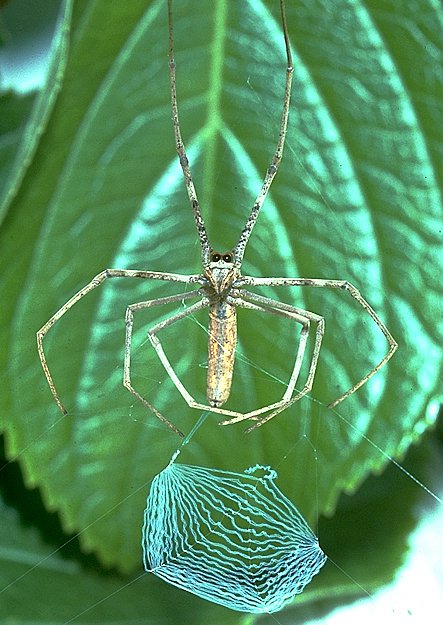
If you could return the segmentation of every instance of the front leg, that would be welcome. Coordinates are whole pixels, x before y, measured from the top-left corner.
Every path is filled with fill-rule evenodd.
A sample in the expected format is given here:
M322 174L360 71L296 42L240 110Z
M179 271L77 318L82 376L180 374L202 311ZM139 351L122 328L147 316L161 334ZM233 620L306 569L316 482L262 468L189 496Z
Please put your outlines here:
M183 438L184 434L165 417L132 386L130 373L131 367L131 350L133 331L133 318L136 311L170 303L177 302L196 297L201 295L199 290L193 291L136 303L128 306L125 317L126 326L124 364L123 373L123 384L126 389L173 431ZM171 324L194 312L203 306L201 301L159 323L148 331L148 336L168 374L175 383L174 378L176 376L162 348L157 345L159 342L157 338L153 339L155 332L166 326Z
M331 408L334 407L356 391L362 386L389 361L397 349L398 345L386 326L370 305L361 294L358 289L346 280L336 280L309 278L258 278L247 276L242 276L237 281L235 286L239 288L243 286L293 286L337 289L348 292L352 298L356 301L371 318L385 337L389 345L388 350L384 357L365 375L357 382L336 399L327 406Z
M135 278L148 280L159 280L192 284L202 283L202 278L201 274L187 275L139 270L119 269L105 269L97 275L87 284L70 298L38 331L36 335L38 352L41 364L47 381L52 394L62 414L66 415L68 412L61 400L55 386L46 358L43 345L44 338L49 330L77 303L90 292L102 284L106 279L119 278Z

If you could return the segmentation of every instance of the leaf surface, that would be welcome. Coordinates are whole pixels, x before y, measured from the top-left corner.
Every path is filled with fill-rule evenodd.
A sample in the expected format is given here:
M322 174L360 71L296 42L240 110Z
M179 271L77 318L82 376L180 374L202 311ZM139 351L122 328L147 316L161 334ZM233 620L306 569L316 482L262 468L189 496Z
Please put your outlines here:
M390 456L399 457L435 421L441 389L442 344L441 95L441 5L433 1L379 3L343 2L291 3L287 14L295 62L294 91L283 163L247 248L243 272L255 276L294 276L343 279L355 284L399 342L398 354L368 384L333 411L325 407L372 368L388 348L379 328L346 293L323 289L267 289L263 293L325 316L326 332L313 392L250 436L241 435L244 425L219 429L212 414L183 454L183 462L238 471L258 462L275 466L286 493L312 524L318 511L332 514L340 494L356 489L372 470L380 471ZM44 341L48 362L68 416L60 415L40 370L34 334L81 286L106 267L135 268L186 274L200 272L198 243L173 143L168 85L166 9L163 2L106 3L77 0L61 21L52 76L63 76L62 89L48 92L50 115L23 147L30 160L15 181L13 198L0 232L3 361L5 378L1 412L9 456L19 458L29 486L39 486L48 507L59 512L66 531L79 532L83 549L95 552L102 563L128 573L139 565L141 515L151 479L169 460L179 440L121 386L126 305L191 289L152 281L112 280L85 297L51 329ZM183 133L199 198L214 249L230 249L237 240L276 146L286 67L277 3L216 1L213 6L189 0L174 5L178 95ZM294 362L299 329L276 316L239 311L239 346L230 407L246 411L281 398ZM132 350L133 385L186 433L200 416L183 402L146 340L146 327L182 309L178 306L159 306L137 315ZM207 313L187 318L164 331L161 338L172 365L194 397L204 402Z

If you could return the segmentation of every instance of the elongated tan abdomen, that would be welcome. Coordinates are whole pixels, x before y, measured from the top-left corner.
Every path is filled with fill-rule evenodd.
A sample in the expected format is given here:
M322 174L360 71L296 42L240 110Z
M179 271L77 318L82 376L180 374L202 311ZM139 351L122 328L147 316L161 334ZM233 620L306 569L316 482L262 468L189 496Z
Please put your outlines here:
M237 334L236 313L235 307L225 302L220 302L211 306L209 310L210 317L209 322L208 361L207 396L209 404L214 407L220 407L228 400L232 381Z

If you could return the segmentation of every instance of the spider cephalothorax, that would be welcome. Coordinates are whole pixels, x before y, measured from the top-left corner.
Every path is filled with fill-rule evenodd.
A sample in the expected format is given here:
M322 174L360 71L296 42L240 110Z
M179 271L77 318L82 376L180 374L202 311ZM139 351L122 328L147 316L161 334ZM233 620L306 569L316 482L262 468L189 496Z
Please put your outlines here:
M209 283L216 295L223 296L228 292L234 282L240 275L240 271L234 264L232 253L228 252L223 254L216 252L212 252L210 256L211 260L204 272L204 276Z

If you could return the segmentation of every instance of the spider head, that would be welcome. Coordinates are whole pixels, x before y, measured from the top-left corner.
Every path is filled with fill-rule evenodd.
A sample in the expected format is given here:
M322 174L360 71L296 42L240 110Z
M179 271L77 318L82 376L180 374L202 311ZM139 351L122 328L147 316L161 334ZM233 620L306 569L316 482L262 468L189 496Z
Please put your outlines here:
M233 256L232 252L227 252L223 253L217 252L212 251L210 255L210 262L211 266L223 267L224 266L229 265L233 266Z
M234 261L232 252L225 252L223 253L211 251L209 266L206 268L205 275L211 285L218 294L221 294L231 287L233 282L238 276L238 271L234 266Z

